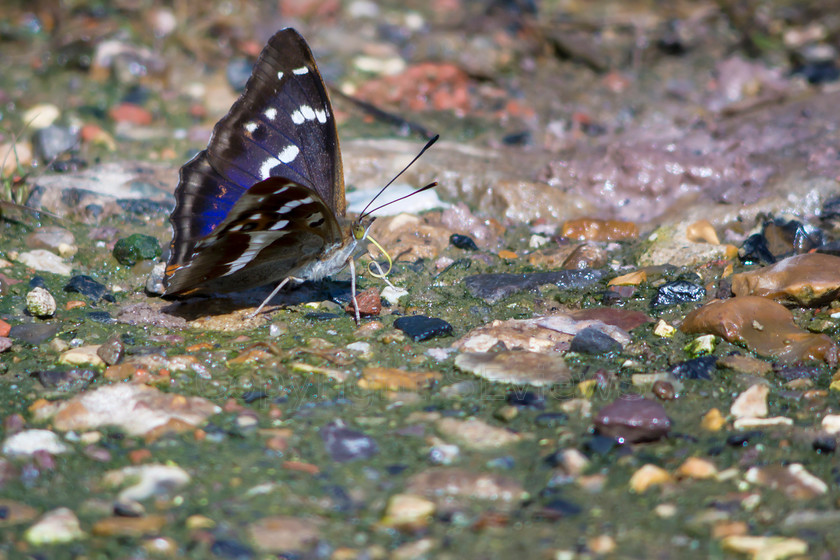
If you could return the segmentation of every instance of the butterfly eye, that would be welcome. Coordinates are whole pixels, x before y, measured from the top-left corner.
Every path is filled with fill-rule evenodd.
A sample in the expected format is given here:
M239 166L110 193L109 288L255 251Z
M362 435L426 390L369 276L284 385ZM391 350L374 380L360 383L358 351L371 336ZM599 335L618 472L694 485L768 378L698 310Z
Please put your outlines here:
M365 227L361 223L357 223L352 225L352 234L354 238L358 241L362 240L366 237L367 231Z

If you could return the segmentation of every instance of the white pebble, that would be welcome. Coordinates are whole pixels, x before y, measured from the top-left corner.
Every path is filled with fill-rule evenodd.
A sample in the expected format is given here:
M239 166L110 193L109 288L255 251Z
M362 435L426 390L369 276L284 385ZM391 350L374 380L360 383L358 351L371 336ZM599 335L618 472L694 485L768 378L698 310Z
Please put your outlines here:
M49 291L41 287L37 287L26 294L26 301L27 309L31 315L42 318L46 317L50 317L54 315L57 307L55 300Z

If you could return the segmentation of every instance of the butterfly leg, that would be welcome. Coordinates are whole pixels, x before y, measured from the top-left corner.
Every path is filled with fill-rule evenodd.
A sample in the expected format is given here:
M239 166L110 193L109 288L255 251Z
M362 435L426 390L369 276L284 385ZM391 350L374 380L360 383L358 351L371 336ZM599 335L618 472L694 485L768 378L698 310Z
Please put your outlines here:
M350 274L351 278L351 287L352 299L355 315L355 322L357 326L360 324L360 318L359 305L356 296L356 277L354 260L351 258L349 261Z
M263 307L267 305L270 300L293 278L287 277L279 283L276 287L271 293L260 305L255 311L248 316L248 318L252 318L259 314Z

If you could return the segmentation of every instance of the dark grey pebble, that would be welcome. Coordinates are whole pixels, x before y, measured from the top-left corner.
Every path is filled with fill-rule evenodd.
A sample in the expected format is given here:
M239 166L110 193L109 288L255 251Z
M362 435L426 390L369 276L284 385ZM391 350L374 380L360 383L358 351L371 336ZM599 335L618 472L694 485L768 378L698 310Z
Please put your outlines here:
M755 233L747 238L739 249L739 258L743 264L775 264L776 258L769 249L766 237L760 233Z
M255 553L251 548L244 544L234 540L224 539L219 539L214 541L210 548L211 552L214 556L228 560L249 560L255 557Z
M716 368L717 357L713 356L703 356L697 358L678 363L672 366L670 373L677 379L712 380L712 373Z
M226 70L226 77L233 90L237 92L242 92L252 72L253 64L251 60L244 58L235 58L228 62Z
M464 282L469 293L475 298L482 299L488 303L493 304L517 292L534 289L547 284L554 284L563 289L578 289L583 288L599 281L606 275L604 270L561 270L559 271L515 274L511 273L499 273L481 274L465 277Z
M244 403L249 404L268 397L268 395L265 391L259 390L250 390L243 393L242 398Z
M309 319L320 321L326 321L336 319L343 316L335 313L325 312L312 312L304 314L304 318Z
M473 251L477 251L478 247L475 242L472 238L466 235L458 234L452 234L449 239L450 244L459 249Z
M28 284L29 288L33 289L39 287L44 289L48 289L46 282L44 278L36 275L30 279Z
M834 453L836 451L837 443L835 437L827 435L817 437L812 443L812 447L817 453L826 454Z
M109 324L116 323L116 319L113 318L108 312L104 311L91 311L86 314L89 319L95 322L105 324Z
M577 515L583 511L582 507L570 501L560 498L556 498L549 501L536 511L536 516L540 518L553 520L560 519Z
M746 447L753 441L763 437L763 433L760 431L749 431L733 434L727 437L726 442L727 445L733 447Z
M97 349L97 355L108 365L112 365L120 363L123 359L126 349L124 344L120 338L116 337L112 337Z
M775 373L783 380L786 382L801 378L814 379L822 374L822 368L813 366L786 366L775 363L774 368Z
M162 250L157 239L151 236L142 234L133 234L125 238L119 239L116 243L113 250L113 255L120 264L128 266L132 266L142 260L151 260L156 259L162 254Z
M48 340L57 334L61 328L59 324L37 323L22 323L11 327L9 337L13 339L33 345L37 345Z
M603 456L610 452L617 444L615 438L596 434L584 442L584 449L589 451L592 453Z
M635 395L626 395L619 398L598 411L594 419L594 424L598 434L614 438L620 443L632 443L654 441L666 436L671 428L671 422L663 406L658 402Z
M92 382L96 375L95 371L87 369L74 368L66 370L58 369L39 371L33 374L41 384L45 388L61 392L75 392L83 390Z
M668 282L659 287L656 294L651 302L651 307L666 307L683 303L700 301L705 297L706 291L703 286L683 280Z
M67 127L52 125L37 131L33 134L33 147L38 156L45 162L50 162L62 154L78 147L79 143L79 138L78 133Z
M506 397L506 402L510 405L521 408L533 408L543 410L546 404L546 400L544 395L531 391L517 391L515 390L508 393Z
M601 355L622 350L623 346L608 335L597 329L589 327L578 332L571 341L570 347L570 351L584 354Z
M64 287L65 292L79 293L85 296L93 302L97 302L101 299L110 302L114 302L115 298L108 290L104 284L98 282L89 276L83 275L78 275L71 278Z
M416 316L400 317L394 321L394 327L402 331L415 341L424 341L437 336L442 336L451 335L453 330L452 325L442 319L430 317L422 315L414 315Z
M369 459L377 454L379 450L378 445L374 439L361 432L347 428L343 421L337 420L324 426L320 431L320 435L331 458L337 462L343 462Z

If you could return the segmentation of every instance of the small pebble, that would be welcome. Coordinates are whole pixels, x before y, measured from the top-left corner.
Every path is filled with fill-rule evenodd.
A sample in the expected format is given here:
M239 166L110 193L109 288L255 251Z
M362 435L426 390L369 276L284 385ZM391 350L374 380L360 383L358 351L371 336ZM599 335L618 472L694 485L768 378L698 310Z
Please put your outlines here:
M651 307L667 307L684 303L700 301L706 296L706 292L705 287L683 280L668 282L659 287L656 294L651 302Z
M343 421L337 419L321 428L320 435L327 451L334 461L341 462L369 459L379 453L379 447L375 440L361 432L347 428Z
M26 294L26 301L27 309L31 315L41 318L51 317L55 314L57 306L55 300L50 292L43 288L37 287Z
M630 479L629 484L631 490L637 493L642 493L654 486L665 484L673 481L673 477L665 470L653 464L646 464L633 473Z
M394 321L394 327L402 331L411 338L416 341L424 341L437 336L446 336L451 335L453 330L452 325L442 319L424 316L425 315L413 315L415 316L401 317Z
M120 264L128 266L133 266L142 260L154 260L161 256L162 252L160 245L156 238L147 235L139 234L133 234L126 238L119 239L114 246L113 253L114 257Z
M452 234L449 239L451 245L455 247L463 250L474 251L478 251L478 247L475 242L472 238L466 235L458 234Z

